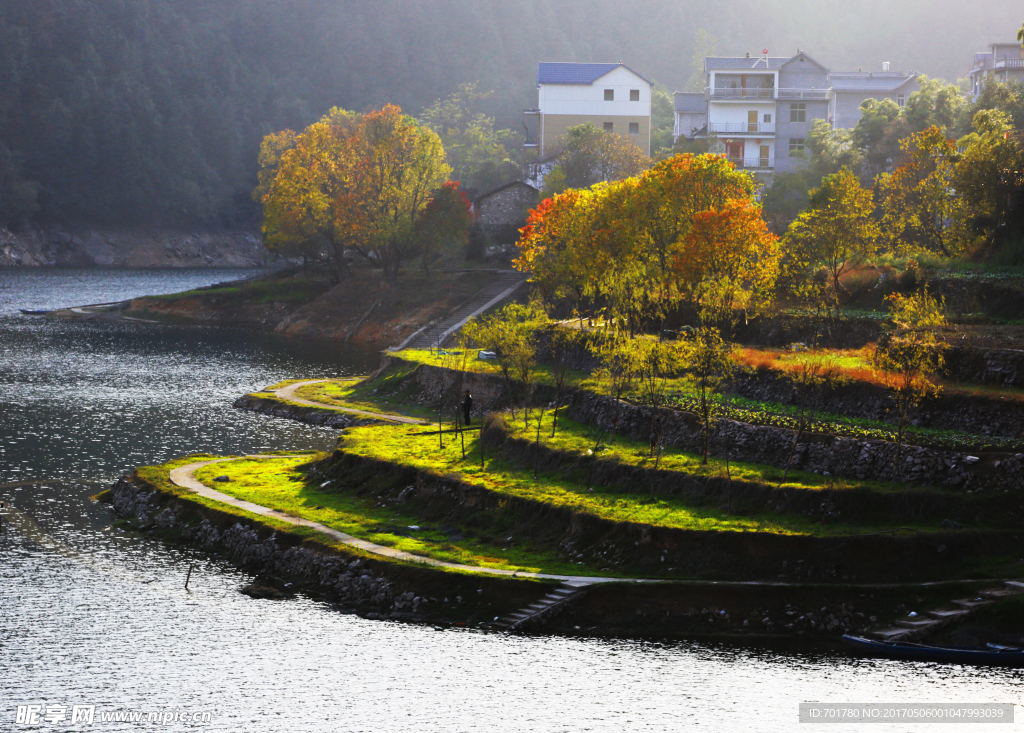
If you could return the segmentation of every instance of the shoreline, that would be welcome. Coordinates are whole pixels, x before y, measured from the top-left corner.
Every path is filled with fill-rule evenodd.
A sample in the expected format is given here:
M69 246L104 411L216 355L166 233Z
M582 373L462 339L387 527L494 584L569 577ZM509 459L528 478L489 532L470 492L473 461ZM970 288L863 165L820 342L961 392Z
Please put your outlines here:
M993 578L883 582L801 580L655 579L642 583L611 579L587 588L548 617L524 624L521 630L548 633L659 639L714 639L747 642L763 640L806 648L838 648L840 633L863 633L884 625L883 619L895 619L943 604L954 596L974 597L1001 580ZM150 484L139 486L138 476L117 482L114 507L136 525L207 547L251 568L254 557L293 584L369 617L496 629L495 620L510 618L550 596L552 585L521 577L500 579L479 599L483 606L448 587L454 574L433 568L413 568L376 559L363 582L376 588L371 598L347 585L326 584L308 571L324 559L313 562L306 553L338 553L338 548L315 547L317 540L209 507L195 508L188 499L171 495ZM369 422L368 417L346 413L343 408L318 407L283 401L270 389L238 398L233 407L312 424L346 428ZM425 394L434 388L418 379L418 389ZM515 584L534 582L525 598L523 587ZM428 599L409 607L408 598ZM342 551L344 563L352 559Z

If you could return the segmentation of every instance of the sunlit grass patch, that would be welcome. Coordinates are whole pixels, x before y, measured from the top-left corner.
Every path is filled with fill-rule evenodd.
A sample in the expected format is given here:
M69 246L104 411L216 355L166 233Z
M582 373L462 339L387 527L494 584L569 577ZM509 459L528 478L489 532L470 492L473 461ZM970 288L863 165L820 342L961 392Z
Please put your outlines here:
M441 475L454 475L461 480L499 494L525 498L594 515L605 519L690 530L744 532L820 536L868 533L879 530L877 526L838 524L823 525L801 516L766 513L755 515L736 515L706 507L699 507L678 498L665 498L639 492L634 493L592 486L547 473L539 472L497 456L485 455L482 466L476 431L466 431L460 436L449 434L440 447L436 431L393 426L367 426L347 430L342 437L342 449L351 454L392 462ZM467 456L461 455L464 437Z
M541 443L557 451L578 455L596 455L605 460L612 460L628 465L678 472L701 477L729 478L734 481L770 485L779 488L810 490L832 489L836 490L867 489L881 491L893 491L916 490L899 484L830 477L799 470L785 470L779 467L725 459L711 455L708 465L703 465L701 454L665 447L656 458L652 453L650 444L616 435L577 422L563 416L558 416L557 429L552 437L553 412L547 411L541 421L541 429L538 434L536 411L526 426L521 413L517 419L507 421L508 428L514 437L532 441L539 439Z
M361 377L326 380L301 387L295 391L295 395L302 398L335 406L341 409L350 408L390 415L400 415L418 417L429 419L435 414L426 407L402 399L400 395L388 394L380 382Z
M323 524L331 528L371 542L429 558L474 566L522 571L579 574L584 571L599 573L596 568L585 567L558 559L553 553L491 543L433 527L412 513L380 505L374 497L359 496L342 488L310 479L302 468L312 462L324 458L324 454L293 458L232 460L209 465L198 470L195 475L203 483L229 495ZM228 477L229 481L214 481L218 477Z

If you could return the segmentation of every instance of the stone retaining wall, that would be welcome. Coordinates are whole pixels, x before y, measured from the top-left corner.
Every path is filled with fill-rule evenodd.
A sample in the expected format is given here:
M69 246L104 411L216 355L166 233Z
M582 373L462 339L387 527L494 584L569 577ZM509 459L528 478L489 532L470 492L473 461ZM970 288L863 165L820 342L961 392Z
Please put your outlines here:
M918 426L1013 438L1024 437L1024 401L1004 400L953 393L947 390L938 397L924 402L914 413L912 423ZM895 421L892 399L888 390L882 387L862 382L844 382L824 394L819 401L823 412L880 420ZM791 404L800 390L790 378L773 370L764 369L752 370L747 369L738 371L729 385L729 391L753 400Z
M419 621L478 622L514 610L541 597L550 585L494 577L466 575L384 561L325 546L289 532L281 532L259 522L187 501L155 488L136 477L124 477L112 487L109 498L115 513L142 529L154 531L221 554L248 570L287 579L300 589L366 615Z
M635 523L604 518L566 506L498 492L462 480L457 473L443 476L348 453L341 449L323 463L321 473L386 503L407 504L428 521L479 531L494 531L496 518L512 543L557 550L564 558L598 567L626 569L636 575L668 570L679 575L733 579L847 580L866 579L870 581L920 579L944 576L942 558L956 558L957 562L1017 546L1021 538L1013 533L958 531L901 534L887 533L821 537L754 532L702 531Z
M920 489L896 492L861 489L804 489L728 479L724 472L716 476L704 476L654 468L652 462L642 466L622 463L612 458L561 452L529 439L510 436L502 417L492 415L483 436L488 451L512 458L522 465L584 483L657 496L681 497L697 506L705 506L736 514L794 513L825 523L853 523L932 523L937 525L944 520L955 526L985 525L1018 528L1024 518L1024 501L999 493L970 494L957 491Z
M957 451L910 445L898 446L894 443L818 434L805 434L792 452L795 430L721 419L713 425L710 439L711 451L715 456L783 467L792 460L792 467L820 474L842 476L856 479L904 482L969 489L1024 491L1024 454L992 452L976 455ZM680 411L642 406L580 391L574 397L569 409L572 418L607 431L619 433L637 440L648 441L657 428L665 445L691 451L699 451L702 445L700 422L695 415Z

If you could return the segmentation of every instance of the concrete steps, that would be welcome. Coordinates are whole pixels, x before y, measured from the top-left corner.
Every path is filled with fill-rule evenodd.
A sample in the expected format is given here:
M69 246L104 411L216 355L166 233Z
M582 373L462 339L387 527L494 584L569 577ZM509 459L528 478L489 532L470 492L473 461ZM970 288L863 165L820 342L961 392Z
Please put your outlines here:
M584 583L562 583L538 600L518 610L496 619L491 625L493 628L511 631L517 630L529 623L534 623L558 609L563 608L577 598L589 585Z
M501 271L492 274L492 278L466 302L444 316L432 322L412 335L397 348L433 349L442 347L452 338L466 321L498 305L503 301L512 296L525 281L525 277L521 273L514 271Z
M952 599L943 606L928 610L911 617L900 619L892 622L893 626L866 631L863 635L872 638L884 641L917 641L945 627L968 619L976 610L993 604L1003 599L1024 594L1024 581L1011 580L1003 581L1002 585L981 590L975 597Z

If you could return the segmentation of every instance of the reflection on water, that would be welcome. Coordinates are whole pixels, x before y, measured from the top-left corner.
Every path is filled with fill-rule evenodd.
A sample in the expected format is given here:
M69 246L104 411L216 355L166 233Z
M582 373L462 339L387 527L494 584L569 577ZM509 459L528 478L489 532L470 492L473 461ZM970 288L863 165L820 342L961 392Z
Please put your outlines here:
M107 509L88 501L88 495L129 467L192 451L235 452L329 446L333 432L229 409L236 395L289 376L357 373L373 366L377 357L329 347L296 350L296 346L222 330L53 322L17 315L17 309L111 300L145 292L176 290L237 276L237 272L73 271L0 271L0 495L19 509L18 519L0 521L0 730L12 729L17 704L96 705L99 711L212 712L212 725L176 723L167 730L279 731L504 730L713 730L792 730L800 700L1020 702L1022 672L779 653L718 645L510 636L363 620L305 598L282 602L249 599L236 591L250 577L201 553L113 529ZM138 723L96 723L95 730L140 730ZM196 563L188 592L182 587L189 564ZM46 478L49 484L11 485Z

